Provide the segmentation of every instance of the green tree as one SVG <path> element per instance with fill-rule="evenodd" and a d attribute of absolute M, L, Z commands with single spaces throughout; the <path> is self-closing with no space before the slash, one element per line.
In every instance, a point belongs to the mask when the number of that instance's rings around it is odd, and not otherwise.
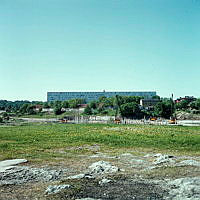
<path fill-rule="evenodd" d="M 161 99 L 160 96 L 156 95 L 152 97 L 152 99 L 156 99 L 160 100 Z"/>
<path fill-rule="evenodd" d="M 138 118 L 140 115 L 141 111 L 138 104 L 134 102 L 130 102 L 132 103 L 128 103 L 122 104 L 120 107 L 122 108 L 120 109 L 121 115 L 122 117 L 133 118 Z"/>
<path fill-rule="evenodd" d="M 54 102 L 52 101 L 48 103 L 50 107 L 50 108 L 54 108 Z"/>
<path fill-rule="evenodd" d="M 26 109 L 26 113 L 28 113 L 30 115 L 36 114 L 35 110 L 35 106 L 33 105 L 28 105 Z"/>
<path fill-rule="evenodd" d="M 88 115 L 92 115 L 92 109 L 88 104 L 87 106 L 84 110 L 84 114 Z"/>
<path fill-rule="evenodd" d="M 196 109 L 200 110 L 200 99 L 198 99 L 195 101 L 195 105 Z"/>
<path fill-rule="evenodd" d="M 54 108 L 57 107 L 61 107 L 62 105 L 62 101 L 54 101 Z"/>
<path fill-rule="evenodd" d="M 27 111 L 27 107 L 30 105 L 28 104 L 24 104 L 20 107 L 19 111 L 21 114 L 25 114 Z"/>
<path fill-rule="evenodd" d="M 91 101 L 89 104 L 89 105 L 92 109 L 96 109 L 97 107 L 97 102 L 95 101 Z"/>
<path fill-rule="evenodd" d="M 121 97 L 125 100 L 122 101 L 125 103 L 129 103 L 134 102 L 138 104 L 139 104 L 141 99 L 142 99 L 142 97 L 136 96 L 125 96 Z"/>
<path fill-rule="evenodd" d="M 44 102 L 43 107 L 44 108 L 50 108 L 50 106 L 48 102 Z"/>
<path fill-rule="evenodd" d="M 9 117 L 9 114 L 6 112 L 5 111 L 2 115 L 3 118 Z"/>
<path fill-rule="evenodd" d="M 185 110 L 188 108 L 189 102 L 187 100 L 183 100 L 181 101 L 176 104 L 176 108 L 178 109 Z"/>
<path fill-rule="evenodd" d="M 161 117 L 169 119 L 173 114 L 174 112 L 174 105 L 172 100 L 165 100 L 165 101 L 157 103 L 155 107 L 154 108 L 154 112 L 157 117 Z"/>
<path fill-rule="evenodd" d="M 59 115 L 62 114 L 62 111 L 60 106 L 55 106 L 54 109 L 54 113 L 55 115 Z"/>
<path fill-rule="evenodd" d="M 69 102 L 67 101 L 63 101 L 62 103 L 62 107 L 65 108 L 69 108 Z"/>
<path fill-rule="evenodd" d="M 68 101 L 69 103 L 69 107 L 72 108 L 78 108 L 79 103 L 80 104 L 84 104 L 85 102 L 85 100 L 83 99 L 72 99 Z"/>

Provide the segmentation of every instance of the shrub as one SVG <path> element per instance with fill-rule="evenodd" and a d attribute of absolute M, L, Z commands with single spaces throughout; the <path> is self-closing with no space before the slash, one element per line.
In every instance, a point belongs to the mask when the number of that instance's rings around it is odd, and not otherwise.
<path fill-rule="evenodd" d="M 3 123 L 3 119 L 4 118 L 0 117 L 0 123 Z"/>

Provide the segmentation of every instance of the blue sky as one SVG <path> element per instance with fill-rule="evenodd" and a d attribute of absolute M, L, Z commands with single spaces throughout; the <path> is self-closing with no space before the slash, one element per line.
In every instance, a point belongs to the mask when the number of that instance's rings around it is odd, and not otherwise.
<path fill-rule="evenodd" d="M 71 0 L 0 0 L 0 99 L 17 100 L 46 100 L 46 91 L 104 91 L 157 91 L 158 95 L 169 97 L 173 92 L 176 97 L 187 95 L 192 95 L 200 97 L 200 55 L 200 0 L 194 0 Z"/>

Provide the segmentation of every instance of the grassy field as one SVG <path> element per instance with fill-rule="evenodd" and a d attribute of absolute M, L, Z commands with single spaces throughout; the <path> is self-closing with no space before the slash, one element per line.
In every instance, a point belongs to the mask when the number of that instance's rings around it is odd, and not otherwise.
<path fill-rule="evenodd" d="M 22 126 L 4 127 L 0 127 L 0 160 L 15 158 L 25 158 L 33 161 L 44 160 L 66 157 L 73 153 L 74 154 L 79 153 L 88 153 L 87 150 L 77 150 L 70 147 L 77 147 L 87 145 L 99 144 L 103 149 L 118 151 L 121 149 L 127 149 L 135 148 L 156 150 L 163 151 L 191 153 L 191 154 L 200 155 L 200 127 L 163 126 L 137 125 L 116 125 L 88 124 L 86 125 L 82 124 L 40 124 L 30 124 Z M 67 154 L 59 153 L 62 148 Z"/>

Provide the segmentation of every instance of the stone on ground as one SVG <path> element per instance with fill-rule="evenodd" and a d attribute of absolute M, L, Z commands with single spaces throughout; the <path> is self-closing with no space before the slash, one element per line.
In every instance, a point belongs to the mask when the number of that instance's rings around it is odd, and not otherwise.
<path fill-rule="evenodd" d="M 99 161 L 97 162 L 96 162 L 89 166 L 89 174 L 94 176 L 97 175 L 101 175 L 105 173 L 115 173 L 120 170 L 119 169 L 119 168 L 110 164 L 109 162 L 103 161 Z"/>
<path fill-rule="evenodd" d="M 0 161 L 0 172 L 5 172 L 7 170 L 14 168 L 15 166 L 16 165 L 27 162 L 27 160 L 25 159 L 11 159 L 13 160 L 8 160 Z"/>
<path fill-rule="evenodd" d="M 172 158 L 173 156 L 158 154 L 153 157 L 156 157 L 156 159 L 153 164 L 157 165 L 167 163 L 175 163 L 175 162 Z"/>
<path fill-rule="evenodd" d="M 111 182 L 111 180 L 104 178 L 100 181 L 99 180 L 99 184 L 102 185 L 106 184 Z"/>
<path fill-rule="evenodd" d="M 85 174 L 77 174 L 79 175 L 75 175 L 67 177 L 67 179 L 81 179 L 85 177 Z"/>
<path fill-rule="evenodd" d="M 52 185 L 48 186 L 48 187 L 45 192 L 47 194 L 55 194 L 61 191 L 62 190 L 70 188 L 70 185 Z"/>

